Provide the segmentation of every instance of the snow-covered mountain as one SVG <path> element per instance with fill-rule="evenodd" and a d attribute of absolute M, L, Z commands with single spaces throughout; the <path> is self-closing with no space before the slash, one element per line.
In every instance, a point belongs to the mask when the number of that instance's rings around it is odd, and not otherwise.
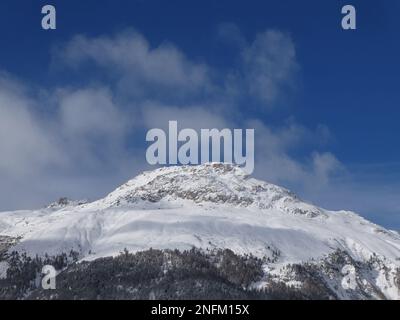
<path fill-rule="evenodd" d="M 250 177 L 240 168 L 231 164 L 211 163 L 198 166 L 167 167 L 144 173 L 129 181 L 104 198 L 91 203 L 63 201 L 39 210 L 6 212 L 0 213 L 0 236 L 19 239 L 9 250 L 16 250 L 33 255 L 55 255 L 72 249 L 79 252 L 83 260 L 92 260 L 100 257 L 115 256 L 125 248 L 132 252 L 150 249 L 188 249 L 194 246 L 206 250 L 218 248 L 228 248 L 238 254 L 251 254 L 265 259 L 265 277 L 302 287 L 301 279 L 291 266 L 311 264 L 320 271 L 320 276 L 339 298 L 364 297 L 400 299 L 400 235 L 396 232 L 387 230 L 364 219 L 355 213 L 347 211 L 328 211 L 304 202 L 286 189 Z M 337 258 L 337 253 L 344 253 L 341 260 Z M 261 281 L 254 286 L 262 287 L 265 283 Z"/>

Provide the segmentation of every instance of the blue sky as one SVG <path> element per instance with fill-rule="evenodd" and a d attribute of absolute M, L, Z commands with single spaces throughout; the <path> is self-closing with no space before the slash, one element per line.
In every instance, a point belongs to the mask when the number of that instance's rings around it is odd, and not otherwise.
<path fill-rule="evenodd" d="M 400 43 L 398 39 L 400 4 L 397 0 L 371 1 L 307 0 L 249 1 L 37 1 L 3 0 L 0 4 L 0 112 L 1 120 L 0 201 L 0 210 L 38 206 L 64 195 L 75 198 L 98 198 L 146 167 L 144 134 L 148 128 L 165 125 L 172 116 L 186 126 L 213 125 L 217 127 L 256 127 L 256 176 L 290 188 L 309 201 L 331 209 L 351 209 L 384 226 L 400 229 L 400 150 L 398 146 L 400 112 L 399 108 Z M 341 6 L 352 3 L 357 9 L 357 31 L 343 31 L 340 26 Z M 40 27 L 42 4 L 55 4 L 57 11 L 57 31 L 43 31 Z"/>

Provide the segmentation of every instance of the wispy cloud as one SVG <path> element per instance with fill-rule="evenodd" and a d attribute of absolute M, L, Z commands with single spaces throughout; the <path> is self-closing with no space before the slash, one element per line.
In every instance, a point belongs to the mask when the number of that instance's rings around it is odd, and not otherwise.
<path fill-rule="evenodd" d="M 152 48 L 144 36 L 133 30 L 129 30 L 111 37 L 106 36 L 94 38 L 90 38 L 83 36 L 77 36 L 64 45 L 55 49 L 55 63 L 67 65 L 78 70 L 84 63 L 92 63 L 106 72 L 110 80 L 114 80 L 122 93 L 131 97 L 156 96 L 167 96 L 172 91 L 175 96 L 184 97 L 195 95 L 210 89 L 210 70 L 205 64 L 197 63 L 190 60 L 178 49 L 172 43 L 164 42 Z"/>
<path fill-rule="evenodd" d="M 294 75 L 298 68 L 298 64 L 296 58 L 296 52 L 293 41 L 290 37 L 279 31 L 273 30 L 268 31 L 258 34 L 250 46 L 244 48 L 242 53 L 243 65 L 243 74 L 246 86 L 250 95 L 261 100 L 264 106 L 271 107 L 276 99 L 293 85 L 293 81 Z"/>

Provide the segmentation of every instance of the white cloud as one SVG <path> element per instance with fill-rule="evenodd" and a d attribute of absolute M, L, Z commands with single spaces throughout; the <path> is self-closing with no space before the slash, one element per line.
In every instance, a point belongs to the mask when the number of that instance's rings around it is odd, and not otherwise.
<path fill-rule="evenodd" d="M 86 136 L 100 135 L 105 139 L 115 139 L 121 136 L 125 131 L 127 124 L 125 119 L 113 102 L 111 94 L 108 90 L 102 88 L 100 89 L 84 89 L 71 92 L 65 92 L 61 93 L 59 98 L 60 104 L 60 117 L 64 129 L 68 135 L 77 136 L 81 137 Z"/>
<path fill-rule="evenodd" d="M 65 150 L 68 150 L 68 157 L 73 164 L 79 162 L 81 167 L 85 166 L 86 170 L 105 170 L 111 166 L 118 167 L 120 162 L 125 158 L 129 156 L 124 148 L 125 141 L 129 132 L 135 125 L 136 118 L 132 116 L 115 103 L 112 93 L 109 89 L 103 87 L 93 88 L 89 88 L 74 90 L 58 90 L 55 94 L 58 110 L 57 116 L 55 120 L 58 124 L 58 128 L 57 133 L 64 144 Z"/>
<path fill-rule="evenodd" d="M 173 44 L 166 42 L 153 46 L 139 33 L 133 30 L 126 31 L 111 37 L 104 36 L 92 38 L 80 35 L 55 50 L 55 63 L 60 66 L 66 65 L 78 70 L 86 63 L 92 63 L 100 70 L 104 70 L 106 75 L 110 80 L 115 82 L 118 93 L 132 99 L 147 99 L 180 102 L 184 104 L 191 103 L 195 98 L 211 97 L 215 100 L 225 101 L 232 108 L 238 107 L 238 98 L 256 100 L 260 109 L 270 109 L 274 107 L 277 100 L 287 95 L 289 90 L 294 87 L 296 73 L 298 69 L 295 46 L 290 36 L 277 30 L 270 30 L 257 34 L 253 42 L 248 43 L 236 25 L 231 23 L 224 23 L 219 26 L 218 32 L 219 36 L 236 44 L 236 49 L 240 63 L 233 68 L 229 73 L 222 74 L 204 63 L 192 61 Z"/>
<path fill-rule="evenodd" d="M 119 85 L 125 92 L 134 95 L 140 95 L 161 90 L 165 94 L 172 90 L 177 90 L 173 94 L 193 94 L 206 89 L 210 83 L 208 67 L 204 64 L 192 62 L 179 50 L 174 46 L 166 42 L 154 47 L 138 32 L 130 30 L 112 37 L 88 38 L 84 36 L 77 36 L 56 51 L 57 63 L 65 63 L 76 68 L 87 62 L 93 62 L 106 70 L 118 79 Z"/>
<path fill-rule="evenodd" d="M 298 190 L 302 190 L 304 193 L 311 194 L 313 190 L 318 190 L 330 183 L 332 177 L 337 173 L 342 171 L 342 165 L 332 153 L 318 153 L 314 148 L 320 144 L 320 136 L 321 128 L 318 126 L 315 130 L 311 130 L 291 120 L 287 121 L 285 125 L 275 128 L 269 126 L 257 120 L 250 120 L 246 122 L 246 127 L 255 128 L 256 135 L 255 148 L 256 160 L 255 171 L 255 175 L 261 178 L 274 183 Z M 303 160 L 299 160 L 299 158 L 292 155 L 300 146 L 307 147 L 310 151 Z"/>
<path fill-rule="evenodd" d="M 45 121 L 39 123 L 39 115 L 34 111 L 38 109 L 37 102 L 29 96 L 22 86 L 4 74 L 0 74 L 0 80 L 0 173 L 3 175 L 15 176 L 17 178 L 32 174 L 32 170 L 38 167 L 42 168 L 57 162 L 62 162 L 62 158 L 56 140 L 52 136 L 48 134 L 48 123 Z"/>
<path fill-rule="evenodd" d="M 247 87 L 250 94 L 260 99 L 268 108 L 279 96 L 283 90 L 287 90 L 293 82 L 293 77 L 298 67 L 296 59 L 296 53 L 294 44 L 290 37 L 279 31 L 269 30 L 258 35 L 252 44 L 244 49 L 242 53 L 243 65 L 243 71 Z"/>
<path fill-rule="evenodd" d="M 124 140 L 128 131 L 131 119 L 114 102 L 110 91 L 103 88 L 89 88 L 78 90 L 57 90 L 43 94 L 49 100 L 45 100 L 29 91 L 27 87 L 4 74 L 0 74 L 0 207 L 0 209 L 38 206 L 63 195 L 82 197 L 97 197 L 131 175 L 137 174 L 140 169 L 144 167 L 140 158 L 125 150 Z"/>
<path fill-rule="evenodd" d="M 330 176 L 337 173 L 338 171 L 343 169 L 343 166 L 333 154 L 329 152 L 320 153 L 315 151 L 312 156 L 313 169 L 316 179 L 319 183 L 319 185 L 323 184 L 327 185 L 330 181 Z"/>

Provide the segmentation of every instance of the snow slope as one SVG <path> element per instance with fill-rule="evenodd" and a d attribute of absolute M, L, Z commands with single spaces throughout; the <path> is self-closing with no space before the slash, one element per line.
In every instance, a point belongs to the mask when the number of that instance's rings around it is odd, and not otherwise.
<path fill-rule="evenodd" d="M 348 252 L 355 260 L 366 261 L 375 256 L 382 260 L 387 268 L 395 270 L 400 264 L 400 236 L 397 232 L 389 231 L 364 219 L 355 213 L 346 211 L 328 211 L 303 202 L 288 190 L 247 176 L 240 168 L 227 164 L 212 163 L 198 166 L 167 167 L 144 173 L 129 181 L 102 199 L 91 203 L 61 206 L 51 206 L 41 210 L 5 212 L 0 213 L 0 235 L 12 237 L 23 237 L 11 250 L 25 251 L 32 255 L 55 254 L 73 249 L 79 251 L 83 259 L 89 260 L 104 256 L 116 255 L 125 248 L 134 251 L 152 248 L 168 248 L 187 249 L 193 246 L 201 248 L 228 248 L 239 254 L 251 253 L 260 257 L 273 257 L 279 251 L 279 258 L 274 262 L 278 269 L 286 264 L 317 260 L 338 249 Z M 400 292 L 392 288 L 392 279 L 389 283 L 379 279 L 381 287 L 390 287 L 389 298 L 400 299 Z"/>

